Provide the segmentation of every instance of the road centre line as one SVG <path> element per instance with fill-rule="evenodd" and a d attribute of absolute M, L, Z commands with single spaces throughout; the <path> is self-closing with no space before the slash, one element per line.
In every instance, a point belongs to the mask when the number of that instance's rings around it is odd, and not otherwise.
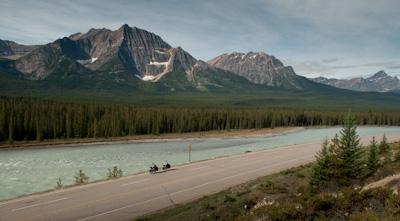
<path fill-rule="evenodd" d="M 188 170 L 189 171 L 193 171 L 206 168 L 211 167 L 209 166 L 205 166 L 201 167 Z"/>
<path fill-rule="evenodd" d="M 295 161 L 301 159 L 309 157 L 310 156 L 304 156 L 299 158 L 298 158 L 287 161 L 282 162 L 267 166 L 252 170 L 253 171 L 248 171 L 237 174 L 227 177 L 216 180 L 206 183 L 202 184 L 186 189 L 182 190 L 169 194 L 170 195 L 178 194 L 178 193 L 193 189 L 203 186 L 207 185 L 224 180 L 229 179 L 234 177 L 239 176 L 246 174 L 250 172 L 258 171 L 259 170 L 263 170 L 272 167 L 282 164 Z"/>
<path fill-rule="evenodd" d="M 215 173 L 220 172 L 231 169 L 240 167 L 244 165 L 257 164 L 255 163 L 261 162 L 266 160 L 264 159 L 260 159 L 262 160 L 253 161 L 235 165 L 230 167 L 220 169 L 199 174 L 167 182 L 158 184 L 152 186 L 139 189 L 124 193 L 92 201 L 87 202 L 56 210 L 51 211 L 26 218 L 20 220 L 29 220 L 34 219 L 45 216 L 54 214 L 65 211 L 71 210 L 77 208 L 94 204 L 126 196 L 139 192 L 155 188 L 170 184 L 176 183 L 187 180 Z M 273 158 L 281 158 L 289 155 L 281 155 L 280 156 L 276 156 Z M 281 162 L 283 163 L 290 162 L 292 161 L 284 161 L 286 162 Z M 302 158 L 309 157 L 311 156 L 304 156 L 306 157 L 302 157 Z M 299 159 L 301 158 L 297 158 L 295 159 Z M 260 169 L 255 169 L 258 170 Z"/>
<path fill-rule="evenodd" d="M 192 187 L 162 196 L 152 199 L 138 203 L 116 209 L 106 212 L 82 219 L 78 220 L 79 221 L 87 220 L 98 217 L 104 215 L 131 207 L 138 205 L 156 200 L 173 195 L 190 190 L 204 186 L 218 182 L 228 179 L 230 179 L 234 177 L 243 175 L 249 173 L 249 171 L 247 171 L 245 172 L 216 180 L 206 183 L 202 184 Z M 268 168 L 271 167 L 290 162 L 305 158 L 310 156 L 306 156 L 288 161 L 282 162 L 264 167 L 256 169 L 252 171 L 251 172 L 259 170 L 263 170 Z"/>
<path fill-rule="evenodd" d="M 59 199 L 43 203 L 33 205 L 20 208 L 12 210 L 12 212 L 20 210 L 29 208 L 43 205 L 51 203 L 60 201 L 68 199 L 69 198 L 61 198 L 63 199 Z"/>
<path fill-rule="evenodd" d="M 120 194 L 114 196 L 108 197 L 101 199 L 83 203 L 65 208 L 60 209 L 53 211 L 48 212 L 46 213 L 38 214 L 38 215 L 23 219 L 24 220 L 32 219 L 49 215 L 64 211 L 70 210 L 76 208 L 85 206 L 109 200 L 115 199 L 121 197 L 130 195 L 135 193 L 138 192 L 150 189 L 159 187 L 165 185 L 175 183 L 186 180 L 196 178 L 194 177 L 204 176 L 208 174 L 216 173 L 222 171 L 230 169 L 230 167 L 222 169 L 213 171 L 211 171 L 206 173 L 200 174 L 193 176 L 188 177 L 163 183 L 149 187 L 140 189 L 138 190 Z M 312 142 L 303 144 L 301 145 L 311 144 L 322 143 L 320 142 Z M 280 148 L 290 148 L 294 146 L 292 145 L 288 146 L 278 147 Z M 271 148 L 273 149 L 268 149 L 266 152 L 272 151 L 278 149 L 276 148 Z M 231 168 L 233 168 L 248 164 L 249 163 L 244 163 L 246 164 L 237 165 Z M 308 157 L 313 157 L 311 156 L 305 156 L 300 158 L 296 158 L 295 160 Z M 266 169 L 264 168 L 260 168 L 253 170 L 254 171 L 262 169 Z M 257 161 L 252 162 L 254 163 L 262 161 L 261 160 Z M 280 158 L 284 156 L 280 156 L 278 157 L 273 157 L 276 158 Z M 285 161 L 287 162 L 283 162 L 281 163 L 292 162 L 290 161 Z M 8 202 L 4 203 L 2 204 L 7 204 Z M 305 151 L 299 151 L 302 152 L 307 152 Z M 277 165 L 279 164 L 274 164 Z"/>
<path fill-rule="evenodd" d="M 110 200 L 115 199 L 126 196 L 131 195 L 135 193 L 152 189 L 166 185 L 176 183 L 187 180 L 215 173 L 220 172 L 234 168 L 240 167 L 244 165 L 250 164 L 254 164 L 263 161 L 265 161 L 265 159 L 261 159 L 261 160 L 239 164 L 229 167 L 216 170 L 203 173 L 171 181 L 154 185 L 149 187 L 146 187 L 128 192 L 96 200 L 91 201 L 82 203 L 68 207 L 55 210 L 43 213 L 29 217 L 21 219 L 19 220 L 29 220 L 62 212 L 70 210 L 77 208 L 94 204 Z M 282 156 L 278 156 L 274 158 L 280 158 L 284 156 Z"/>
<path fill-rule="evenodd" d="M 95 182 L 97 183 L 90 183 L 90 186 L 88 185 L 79 186 L 75 186 L 70 188 L 64 189 L 59 190 L 46 193 L 42 195 L 34 195 L 26 197 L 23 197 L 19 199 L 13 199 L 7 200 L 4 202 L 0 203 L 0 207 L 4 205 L 10 204 L 22 201 L 36 199 L 34 198 L 39 198 L 45 196 L 57 194 L 64 192 L 67 192 L 79 189 L 90 188 L 93 188 L 93 186 L 101 185 L 104 183 L 100 182 Z M 127 177 L 122 177 L 118 179 L 112 180 L 108 180 L 106 181 L 110 183 L 113 182 L 119 182 L 124 179 L 130 179 L 133 177 L 131 176 L 125 176 Z M 133 175 L 136 177 L 146 175 L 145 173 L 141 173 L 143 174 L 139 174 Z"/>
<path fill-rule="evenodd" d="M 89 187 L 87 185 L 74 187 L 60 190 L 58 191 L 54 191 L 47 193 L 46 194 L 46 195 L 50 195 L 57 194 L 61 192 L 65 192 L 72 191 L 78 189 L 85 188 L 89 188 L 94 186 L 96 185 L 100 185 L 104 184 L 101 182 L 97 182 L 99 183 L 91 183 Z M 26 197 L 28 198 L 23 197 L 20 199 L 11 199 L 0 203 L 0 207 L 1 206 L 8 204 L 14 203 L 26 200 L 34 199 L 35 198 L 41 197 L 44 195 L 32 195 L 34 196 Z M 274 151 L 280 149 L 293 148 L 293 145 L 289 145 L 287 146 L 275 147 L 273 148 L 261 150 L 259 150 L 263 152 L 267 152 Z M 106 182 L 118 182 L 122 180 L 123 179 L 130 179 L 133 177 L 131 176 L 127 176 L 119 179 L 113 180 L 109 180 Z M 146 173 L 141 173 L 143 174 L 137 174 L 134 176 L 139 176 L 146 175 Z M 305 144 L 309 144 L 318 143 L 320 142 L 313 142 L 309 143 L 303 143 Z M 256 151 L 255 152 L 247 153 L 248 154 L 254 154 L 258 152 L 260 151 Z M 214 160 L 219 160 L 223 158 L 217 158 Z M 298 144 L 301 145 L 303 144 Z"/>
<path fill-rule="evenodd" d="M 248 159 L 248 157 L 244 158 L 242 158 L 234 160 L 231 161 L 239 161 Z"/>
<path fill-rule="evenodd" d="M 144 179 L 146 180 L 142 180 L 134 182 L 123 184 L 120 186 L 125 186 L 134 184 L 146 181 L 150 180 L 148 179 Z"/>

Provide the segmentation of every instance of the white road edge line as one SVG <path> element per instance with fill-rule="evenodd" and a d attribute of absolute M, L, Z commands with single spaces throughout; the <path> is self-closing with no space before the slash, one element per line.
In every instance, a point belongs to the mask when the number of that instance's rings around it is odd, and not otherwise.
<path fill-rule="evenodd" d="M 148 179 L 144 179 L 146 180 L 142 180 L 134 182 L 123 184 L 120 186 L 125 186 L 134 184 L 146 181 L 150 180 Z"/>
<path fill-rule="evenodd" d="M 104 182 L 100 182 L 96 183 L 92 183 L 89 185 L 78 186 L 60 190 L 50 192 L 43 194 L 36 193 L 36 195 L 25 197 L 23 195 L 21 199 L 16 198 L 7 200 L 5 200 L 5 202 L 0 203 L 0 207 L 4 205 L 10 204 L 27 200 L 31 200 L 37 198 L 51 195 L 58 194 L 64 192 L 72 191 L 77 189 L 88 188 L 93 188 L 93 186 L 102 185 L 103 183 Z M 133 177 L 133 174 L 113 180 L 109 180 L 106 182 L 118 182 L 124 179 L 130 179 Z M 144 173 L 135 175 L 134 176 L 140 176 L 147 175 L 147 173 Z"/>
<path fill-rule="evenodd" d="M 134 206 L 145 203 L 156 200 L 160 199 L 164 197 L 166 197 L 169 195 L 165 195 L 163 196 L 162 196 L 152 199 L 138 203 L 131 205 L 130 205 L 123 207 L 113 210 L 99 214 L 89 217 L 84 218 L 77 221 L 79 221 L 88 220 L 94 218 L 104 215 L 114 212 L 124 209 Z"/>
<path fill-rule="evenodd" d="M 189 190 L 197 188 L 203 186 L 207 185 L 224 180 L 232 178 L 238 176 L 246 174 L 250 172 L 255 172 L 253 171 L 262 170 L 271 167 L 286 163 L 298 160 L 309 157 L 311 156 L 305 156 L 303 157 L 297 158 L 292 160 L 279 163 L 260 168 L 250 171 L 248 171 L 238 174 L 223 178 L 210 182 L 202 184 L 186 189 L 175 192 L 170 194 L 171 195 L 172 195 Z"/>
<path fill-rule="evenodd" d="M 65 200 L 69 198 L 61 198 L 63 199 L 59 199 L 43 203 L 33 205 L 29 206 L 16 209 L 12 210 L 12 212 L 20 210 L 29 208 L 43 205 L 55 202 Z"/>
<path fill-rule="evenodd" d="M 193 171 L 206 168 L 211 166 L 202 166 L 204 167 L 200 167 L 188 170 L 189 171 Z"/>
<path fill-rule="evenodd" d="M 268 152 L 273 151 L 278 149 L 282 149 L 293 148 L 293 146 L 320 143 L 322 144 L 322 139 L 321 141 L 317 141 L 313 142 L 296 144 L 293 145 L 279 146 L 261 150 L 258 150 L 261 152 Z M 27 197 L 28 198 L 23 197 L 20 199 L 15 198 L 13 199 L 5 199 L 4 202 L 1 202 L 0 205 L 1 206 L 22 201 L 29 200 L 40 197 L 42 197 L 45 195 L 33 195 L 35 196 Z M 82 188 L 91 188 L 95 185 L 100 185 L 104 184 L 101 182 L 97 182 L 99 183 L 93 183 L 89 185 L 85 185 L 80 187 L 75 187 L 62 190 L 61 191 L 63 192 L 70 191 Z M 122 179 L 130 179 L 135 174 L 130 174 L 129 176 L 123 177 L 119 179 L 107 181 L 108 182 L 116 182 L 121 180 Z M 50 192 L 45 194 L 46 196 L 61 193 L 58 191 L 53 191 L 55 192 Z M 148 173 L 144 173 L 140 174 L 136 174 L 135 176 L 140 176 L 145 175 Z M 365 135 L 360 137 L 361 138 L 366 137 L 373 136 L 375 135 Z M 221 158 L 212 158 L 209 160 L 219 160 L 223 158 Z M 397 133 L 389 133 L 389 135 L 394 134 L 399 134 Z M 256 153 L 257 151 L 249 153 L 248 154 Z M 395 139 L 391 141 L 394 143 Z M 382 135 L 378 134 L 374 136 Z M 37 194 L 39 193 L 34 193 Z"/>
<path fill-rule="evenodd" d="M 87 220 L 98 217 L 104 215 L 121 210 L 138 205 L 156 200 L 160 199 L 164 197 L 168 197 L 169 195 L 173 195 L 189 190 L 214 183 L 228 179 L 238 176 L 248 173 L 249 173 L 249 171 L 247 171 L 242 173 L 216 180 L 196 186 L 186 189 L 182 190 L 169 194 L 145 201 L 138 203 L 130 205 L 113 210 L 99 214 L 89 217 L 84 218 L 77 221 L 82 221 Z M 251 172 L 258 170 L 260 170 L 275 166 L 286 163 L 298 160 L 309 157 L 311 156 L 305 156 L 303 157 L 297 158 L 292 160 L 279 163 L 265 167 L 256 169 L 252 171 L 250 171 Z"/>

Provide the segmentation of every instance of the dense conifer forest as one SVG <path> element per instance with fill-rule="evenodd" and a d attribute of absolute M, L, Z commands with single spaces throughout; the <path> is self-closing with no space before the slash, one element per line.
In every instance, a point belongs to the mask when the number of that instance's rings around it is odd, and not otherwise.
<path fill-rule="evenodd" d="M 276 108 L 222 107 L 148 107 L 144 108 L 135 106 L 115 104 L 84 103 L 57 101 L 46 99 L 23 97 L 0 97 L 0 142 L 5 142 L 52 139 L 106 137 L 116 137 L 130 135 L 177 133 L 197 132 L 215 130 L 250 129 L 271 128 L 285 126 L 329 126 L 340 125 L 349 110 L 337 111 L 324 111 Z M 370 110 L 365 112 L 354 112 L 358 125 L 379 125 L 400 126 L 400 113 L 383 111 L 376 112 Z"/>

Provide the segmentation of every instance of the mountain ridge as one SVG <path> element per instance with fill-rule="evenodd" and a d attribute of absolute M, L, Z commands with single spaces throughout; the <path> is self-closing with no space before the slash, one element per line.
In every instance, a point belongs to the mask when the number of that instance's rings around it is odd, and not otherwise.
<path fill-rule="evenodd" d="M 282 62 L 274 57 L 262 52 L 250 52 L 246 54 L 234 52 L 221 55 L 207 62 L 211 66 L 223 69 L 237 74 L 256 84 L 294 89 L 310 89 L 315 88 L 315 84 L 304 77 L 297 75 L 291 66 L 284 66 Z"/>
<path fill-rule="evenodd" d="M 400 91 L 400 82 L 398 78 L 390 76 L 382 70 L 370 77 L 363 79 L 365 78 L 360 77 L 347 80 L 339 79 L 330 79 L 322 77 L 314 78 L 309 79 L 315 82 L 333 86 L 339 88 L 357 91 L 366 92 L 381 92 Z"/>
<path fill-rule="evenodd" d="M 230 53 L 236 59 L 243 59 L 242 63 L 234 64 L 235 68 L 249 71 L 253 76 L 243 76 L 230 70 L 217 67 L 206 63 L 193 57 L 180 47 L 173 48 L 160 37 L 153 33 L 134 27 L 123 25 L 118 30 L 112 31 L 105 28 L 101 29 L 91 29 L 86 33 L 76 33 L 45 45 L 39 46 L 25 55 L 17 59 L 10 59 L 0 56 L 0 94 L 7 94 L 75 99 L 98 100 L 133 102 L 139 105 L 162 104 L 187 102 L 195 105 L 199 102 L 217 105 L 228 103 L 232 105 L 247 106 L 260 106 L 268 105 L 290 107 L 294 105 L 306 106 L 306 108 L 319 108 L 327 105 L 334 109 L 341 108 L 336 105 L 342 101 L 344 106 L 353 106 L 357 104 L 357 108 L 362 107 L 373 100 L 375 105 L 397 107 L 400 97 L 396 95 L 385 96 L 372 93 L 366 93 L 356 92 L 314 82 L 296 74 L 291 66 L 285 66 L 276 58 L 261 52 L 256 53 L 250 52 L 246 54 L 238 53 Z M 353 100 L 356 96 L 358 101 Z M 227 59 L 227 63 L 232 62 Z"/>
<path fill-rule="evenodd" d="M 109 67 L 109 72 L 117 72 L 127 70 L 141 78 L 148 76 L 152 76 L 156 77 L 158 74 L 176 70 L 181 70 L 188 71 L 196 60 L 180 48 L 174 49 L 157 35 L 135 27 L 131 28 L 127 25 L 123 25 L 120 29 L 113 31 L 106 29 L 91 29 L 86 34 L 78 33 L 55 41 L 37 48 L 21 58 L 15 61 L 15 67 L 19 72 L 23 73 L 23 77 L 33 80 L 38 80 L 46 77 L 52 72 L 49 67 L 62 60 L 67 59 L 77 62 L 89 69 L 95 71 L 100 69 L 105 70 L 104 65 L 114 59 L 120 60 L 113 67 Z M 4 46 L 3 54 L 11 52 Z M 180 58 L 190 59 L 190 62 L 179 60 Z M 171 64 L 167 63 L 172 56 Z M 188 65 L 181 67 L 179 63 Z"/>
<path fill-rule="evenodd" d="M 89 88 L 91 84 L 94 88 L 107 87 L 115 82 L 131 87 L 133 91 L 143 87 L 138 84 L 144 84 L 146 88 L 164 87 L 162 83 L 151 86 L 140 82 L 145 81 L 156 83 L 167 74 L 169 75 L 169 85 L 171 91 L 193 87 L 203 92 L 223 88 L 226 92 L 231 90 L 221 85 L 228 85 L 232 87 L 238 87 L 233 85 L 229 78 L 235 79 L 234 73 L 226 73 L 194 58 L 180 47 L 173 48 L 156 34 L 134 27 L 130 27 L 126 24 L 114 31 L 106 29 L 91 29 L 86 33 L 76 33 L 39 47 L 16 60 L 4 60 L 0 62 L 0 70 L 31 81 L 39 81 L 60 87 L 69 87 L 66 82 L 74 82 L 75 87 Z M 224 77 L 224 83 L 208 73 L 200 73 L 203 71 L 231 77 Z M 171 81 L 174 77 L 170 74 L 176 74 L 176 83 L 181 87 L 174 87 Z M 248 84 L 243 80 L 234 80 L 234 82 Z M 192 85 L 182 86 L 183 83 Z M 164 88 L 158 90 L 168 90 Z M 184 73 L 181 77 L 180 72 Z"/>

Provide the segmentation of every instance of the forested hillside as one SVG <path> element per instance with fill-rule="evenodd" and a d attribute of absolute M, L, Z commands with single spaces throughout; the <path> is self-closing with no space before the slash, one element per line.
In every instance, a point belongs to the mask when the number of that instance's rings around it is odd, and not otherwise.
<path fill-rule="evenodd" d="M 236 107 L 233 109 L 229 107 L 162 107 L 142 107 L 112 104 L 84 103 L 65 102 L 35 98 L 1 97 L 0 116 L 0 142 L 8 142 L 28 140 L 60 139 L 77 138 L 108 137 L 117 137 L 129 135 L 151 134 L 156 135 L 167 133 L 181 133 L 217 130 L 271 128 L 285 126 L 293 126 L 340 125 L 346 115 L 347 111 L 323 111 L 294 109 Z M 355 116 L 359 125 L 393 125 L 400 126 L 400 113 L 383 111 L 375 112 L 370 110 L 365 112 L 356 112 Z"/>

